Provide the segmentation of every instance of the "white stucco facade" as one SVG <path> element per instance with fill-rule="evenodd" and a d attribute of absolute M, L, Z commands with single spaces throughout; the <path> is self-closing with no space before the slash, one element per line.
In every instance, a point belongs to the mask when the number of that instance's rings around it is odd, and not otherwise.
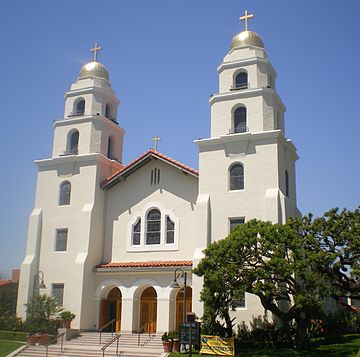
<path fill-rule="evenodd" d="M 26 317 L 25 305 L 37 291 L 37 281 L 40 270 L 44 274 L 46 286 L 40 293 L 55 294 L 65 308 L 75 313 L 74 327 L 85 330 L 96 329 L 114 317 L 117 330 L 134 331 L 142 327 L 157 332 L 174 330 L 183 313 L 179 289 L 170 287 L 176 268 L 179 273 L 178 281 L 182 287 L 186 275 L 188 308 L 201 318 L 203 309 L 200 297 L 203 279 L 191 274 L 191 269 L 197 265 L 209 243 L 224 238 L 229 234 L 231 226 L 254 218 L 283 223 L 291 216 L 297 216 L 295 163 L 298 158 L 295 147 L 285 136 L 285 107 L 275 89 L 276 72 L 270 62 L 263 47 L 244 42 L 232 47 L 218 68 L 219 80 L 219 92 L 211 96 L 210 138 L 194 141 L 199 149 L 199 171 L 192 169 L 154 150 L 148 151 L 127 165 L 122 163 L 124 129 L 116 122 L 118 100 L 112 90 L 105 67 L 99 63 L 91 63 L 96 70 L 92 72 L 83 66 L 79 77 L 65 96 L 64 117 L 54 122 L 54 139 L 51 159 L 37 160 L 38 172 L 34 209 L 30 214 L 26 255 L 21 267 L 18 302 L 18 314 Z M 263 315 L 264 311 L 257 297 L 246 293 L 245 304 L 234 311 L 237 323 L 246 322 Z"/>

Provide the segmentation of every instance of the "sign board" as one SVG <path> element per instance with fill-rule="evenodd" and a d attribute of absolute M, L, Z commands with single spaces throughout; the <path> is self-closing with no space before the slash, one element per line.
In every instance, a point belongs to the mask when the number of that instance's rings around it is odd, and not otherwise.
<path fill-rule="evenodd" d="M 179 342 L 180 344 L 184 344 L 200 346 L 200 323 L 198 322 L 182 322 L 181 324 L 180 322 L 179 335 Z M 191 340 L 190 337 L 190 330 L 191 332 Z"/>
<path fill-rule="evenodd" d="M 201 335 L 201 347 L 200 354 L 208 354 L 224 356 L 235 356 L 234 342 L 234 338 L 221 338 L 217 336 Z"/>

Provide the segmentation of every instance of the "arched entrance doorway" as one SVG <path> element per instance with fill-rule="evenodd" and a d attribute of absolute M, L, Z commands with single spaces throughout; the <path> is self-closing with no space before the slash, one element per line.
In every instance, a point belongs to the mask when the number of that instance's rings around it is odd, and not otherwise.
<path fill-rule="evenodd" d="M 121 301 L 122 297 L 121 292 L 116 286 L 110 290 L 105 299 L 101 301 L 100 322 L 100 327 L 104 326 L 107 323 L 113 319 L 115 319 L 115 331 L 121 331 Z M 107 331 L 111 331 L 111 325 L 104 330 Z"/>
<path fill-rule="evenodd" d="M 184 296 L 184 288 L 181 288 L 178 292 L 176 298 L 176 329 L 180 328 L 179 327 L 179 323 L 183 321 L 183 316 Z M 191 312 L 192 306 L 192 288 L 188 286 L 186 288 L 186 304 L 185 317 L 187 312 Z"/>
<path fill-rule="evenodd" d="M 144 332 L 151 333 L 156 333 L 157 307 L 157 293 L 153 287 L 148 287 L 142 292 L 140 300 L 140 329 L 143 329 Z"/>

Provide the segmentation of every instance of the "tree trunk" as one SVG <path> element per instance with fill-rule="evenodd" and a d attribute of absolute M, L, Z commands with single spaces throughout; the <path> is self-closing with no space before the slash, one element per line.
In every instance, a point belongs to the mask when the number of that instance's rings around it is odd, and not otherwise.
<path fill-rule="evenodd" d="M 224 315 L 224 317 L 226 325 L 226 329 L 227 337 L 232 337 L 233 335 L 233 329 L 232 320 L 228 312 L 227 311 Z"/>
<path fill-rule="evenodd" d="M 308 320 L 299 316 L 299 317 L 296 318 L 296 337 L 295 346 L 297 350 L 303 350 L 308 348 L 309 346 L 309 337 L 307 333 L 308 321 Z"/>

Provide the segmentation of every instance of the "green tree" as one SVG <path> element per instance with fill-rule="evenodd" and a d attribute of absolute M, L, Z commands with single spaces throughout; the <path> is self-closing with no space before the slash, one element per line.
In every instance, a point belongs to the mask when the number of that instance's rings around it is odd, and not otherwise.
<path fill-rule="evenodd" d="M 56 334 L 58 328 L 60 323 L 58 316 L 63 309 L 58 303 L 56 299 L 52 296 L 45 295 L 35 295 L 31 302 L 26 304 L 27 312 L 29 319 L 27 320 L 28 328 L 31 332 L 46 332 L 52 334 Z"/>
<path fill-rule="evenodd" d="M 17 293 L 18 289 L 18 284 L 16 283 L 11 283 L 9 284 L 1 287 L 0 290 L 0 315 L 9 314 L 15 314 L 16 312 Z"/>
<path fill-rule="evenodd" d="M 359 246 L 359 211 L 350 212 L 345 210 L 339 214 L 337 209 L 326 212 L 324 217 L 314 220 L 311 215 L 300 219 L 291 220 L 288 224 L 283 225 L 253 220 L 236 227 L 227 238 L 213 243 L 205 250 L 205 257 L 193 272 L 200 276 L 204 276 L 204 285 L 201 296 L 205 304 L 204 318 L 205 324 L 216 326 L 226 335 L 232 335 L 233 322 L 230 318 L 230 310 L 234 308 L 234 301 L 247 292 L 257 295 L 265 309 L 270 311 L 287 326 L 292 321 L 296 321 L 296 347 L 305 348 L 308 342 L 306 331 L 311 318 L 317 317 L 323 304 L 323 299 L 328 296 L 338 298 L 352 292 L 354 296 L 359 296 L 358 282 Z M 225 327 L 221 325 L 219 318 L 225 322 Z"/>
<path fill-rule="evenodd" d="M 23 323 L 21 319 L 16 316 L 16 308 L 17 298 L 18 284 L 14 282 L 0 288 L 0 330 L 23 330 Z"/>
<path fill-rule="evenodd" d="M 313 270 L 318 270 L 327 283 L 327 294 L 337 300 L 343 297 L 360 299 L 360 212 L 359 208 L 352 211 L 334 208 L 324 214 L 324 216 L 314 219 L 311 213 L 301 219 L 293 219 L 289 221 L 289 225 L 306 244 L 307 251 L 312 254 L 316 253 L 316 259 L 311 259 L 311 266 Z"/>

